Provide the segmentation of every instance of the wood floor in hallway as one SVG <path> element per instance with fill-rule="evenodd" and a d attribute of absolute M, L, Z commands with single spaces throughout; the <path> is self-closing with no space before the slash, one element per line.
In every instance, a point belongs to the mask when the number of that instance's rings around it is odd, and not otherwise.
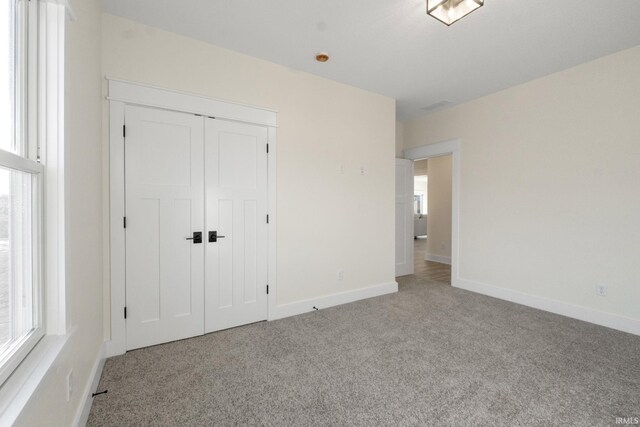
<path fill-rule="evenodd" d="M 424 259 L 426 252 L 427 242 L 427 238 L 419 238 L 414 240 L 414 274 L 421 277 L 422 279 L 436 281 L 451 284 L 451 266 L 446 264 L 439 263 L 431 261 L 427 261 Z"/>

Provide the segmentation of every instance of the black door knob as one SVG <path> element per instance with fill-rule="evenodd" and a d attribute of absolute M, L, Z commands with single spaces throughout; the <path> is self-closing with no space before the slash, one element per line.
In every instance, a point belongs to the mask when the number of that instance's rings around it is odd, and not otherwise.
<path fill-rule="evenodd" d="M 193 237 L 186 238 L 186 240 L 192 240 L 194 244 L 201 244 L 202 242 L 202 232 L 193 232 Z"/>
<path fill-rule="evenodd" d="M 217 239 L 221 238 L 225 238 L 225 236 L 217 234 L 217 231 L 209 231 L 208 235 L 209 237 L 208 241 L 211 242 L 217 242 Z"/>

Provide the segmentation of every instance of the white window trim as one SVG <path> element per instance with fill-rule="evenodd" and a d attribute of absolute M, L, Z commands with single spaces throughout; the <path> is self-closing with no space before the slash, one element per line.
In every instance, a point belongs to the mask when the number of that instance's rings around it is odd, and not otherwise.
<path fill-rule="evenodd" d="M 46 332 L 50 335 L 63 335 L 67 333 L 66 314 L 65 281 L 66 276 L 65 263 L 65 235 L 66 229 L 65 218 L 66 204 L 65 191 L 66 187 L 64 133 L 65 116 L 64 112 L 65 74 L 64 70 L 65 24 L 68 16 L 75 21 L 75 16 L 66 0 L 43 1 L 45 17 L 42 21 L 44 27 L 40 32 L 41 60 L 39 85 L 40 107 L 38 137 L 40 141 L 46 141 L 45 151 L 41 153 L 41 159 L 45 167 L 45 201 L 44 230 L 45 236 L 44 249 L 45 253 L 44 272 L 46 290 L 45 313 Z"/>
<path fill-rule="evenodd" d="M 39 174 L 44 173 L 44 180 L 39 180 L 44 187 L 41 229 L 43 233 L 43 257 L 42 274 L 44 294 L 43 304 L 44 314 L 44 329 L 38 338 L 38 342 L 0 388 L 0 425 L 12 425 L 16 420 L 51 367 L 73 332 L 67 328 L 66 317 L 65 276 L 65 199 L 64 102 L 65 26 L 67 18 L 75 22 L 75 16 L 67 0 L 38 0 L 40 17 L 37 28 L 30 28 L 30 42 L 37 36 L 38 50 L 29 60 L 37 59 L 38 67 L 37 75 L 30 73 L 29 79 L 37 79 L 37 93 L 28 93 L 31 109 L 36 101 L 37 114 L 29 114 L 29 137 L 45 142 L 45 151 L 39 153 L 42 165 L 34 168 L 30 163 L 28 169 Z M 12 162 L 24 169 L 26 160 L 9 153 L 0 153 L 7 165 Z M 31 139 L 28 147 L 40 146 Z M 35 158 L 38 150 L 29 152 L 30 157 Z"/>
<path fill-rule="evenodd" d="M 42 262 L 41 243 L 33 246 L 33 257 L 32 276 L 34 281 L 37 285 L 33 294 L 33 300 L 38 305 L 33 314 L 35 328 L 24 336 L 12 343 L 10 347 L 12 350 L 2 357 L 2 368 L 0 372 L 0 386 L 8 379 L 44 335 L 43 320 L 42 316 L 43 310 L 43 287 L 41 271 Z M 31 226 L 32 234 L 31 238 L 32 242 L 42 242 L 42 226 L 41 219 L 43 214 L 42 205 L 42 178 L 44 170 L 43 165 L 27 158 L 0 149 L 0 164 L 7 168 L 26 173 L 31 175 L 32 183 L 31 191 L 32 199 L 31 203 L 32 217 L 32 222 Z"/>

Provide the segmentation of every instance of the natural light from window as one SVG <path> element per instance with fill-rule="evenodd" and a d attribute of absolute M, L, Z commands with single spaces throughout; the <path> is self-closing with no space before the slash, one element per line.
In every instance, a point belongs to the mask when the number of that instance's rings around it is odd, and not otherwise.
<path fill-rule="evenodd" d="M 0 7 L 0 90 L 0 148 L 9 151 L 15 151 L 15 85 L 15 71 L 16 67 L 15 54 L 15 1 L 2 0 Z"/>
<path fill-rule="evenodd" d="M 42 166 L 35 159 L 29 158 L 29 148 L 23 124 L 26 120 L 26 102 L 27 50 L 26 29 L 27 3 L 23 0 L 1 0 L 0 5 L 0 383 L 6 378 L 38 339 L 42 331 L 41 327 L 39 262 L 41 249 L 39 232 L 41 196 L 41 176 Z"/>

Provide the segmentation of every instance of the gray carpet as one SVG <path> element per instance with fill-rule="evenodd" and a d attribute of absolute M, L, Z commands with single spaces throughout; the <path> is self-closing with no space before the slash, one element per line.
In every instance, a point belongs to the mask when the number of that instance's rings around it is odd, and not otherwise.
<path fill-rule="evenodd" d="M 640 337 L 585 323 L 457 289 L 443 283 L 409 276 L 401 279 L 398 293 L 272 322 L 265 322 L 132 352 L 107 360 L 99 388 L 109 390 L 108 394 L 95 397 L 89 420 L 89 426 L 154 426 L 265 425 L 275 426 L 470 425 L 496 426 L 507 425 L 615 425 L 615 416 L 640 416 Z"/>

